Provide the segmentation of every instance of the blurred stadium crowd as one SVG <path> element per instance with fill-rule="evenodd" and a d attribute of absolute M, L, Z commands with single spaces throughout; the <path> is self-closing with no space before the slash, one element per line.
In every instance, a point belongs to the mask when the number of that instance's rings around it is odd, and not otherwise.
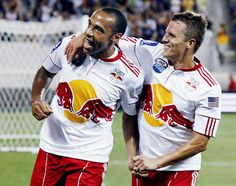
<path fill-rule="evenodd" d="M 172 14 L 178 12 L 188 10 L 192 10 L 196 12 L 202 13 L 207 15 L 206 4 L 206 0 L 115 0 L 117 1 L 111 0 L 0 0 L 0 18 L 11 20 L 34 21 L 46 22 L 55 19 L 75 19 L 85 14 L 91 15 L 92 12 L 102 6 L 112 6 L 120 8 L 126 13 L 129 23 L 128 34 L 133 36 L 142 37 L 145 39 L 150 39 L 160 41 L 164 33 L 164 30 Z M 229 19 L 232 25 L 228 32 L 230 32 L 236 40 L 236 0 L 228 0 L 228 5 Z"/>
<path fill-rule="evenodd" d="M 167 24 L 174 13 L 189 10 L 205 15 L 209 23 L 208 30 L 202 48 L 198 53 L 203 62 L 205 61 L 204 65 L 211 71 L 214 72 L 218 71 L 219 67 L 227 60 L 225 55 L 230 49 L 236 57 L 236 0 L 227 0 L 223 1 L 219 0 L 115 0 L 36 0 L 0 0 L 0 19 L 27 21 L 47 22 L 52 21 L 55 19 L 66 20 L 76 19 L 86 14 L 90 16 L 95 10 L 105 6 L 112 6 L 121 9 L 126 15 L 128 22 L 128 28 L 126 34 L 135 37 L 141 37 L 145 39 L 160 41 L 164 34 Z M 209 2 L 211 7 L 218 2 L 224 14 L 217 17 L 209 16 Z M 217 54 L 212 57 L 214 52 L 209 52 L 209 47 L 213 47 L 211 51 L 215 50 Z M 218 11 L 212 8 L 214 12 Z M 213 26 L 217 23 L 217 27 Z"/>

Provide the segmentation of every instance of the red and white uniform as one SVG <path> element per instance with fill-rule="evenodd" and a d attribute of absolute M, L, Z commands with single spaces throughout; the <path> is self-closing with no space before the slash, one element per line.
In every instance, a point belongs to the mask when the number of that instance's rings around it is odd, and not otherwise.
<path fill-rule="evenodd" d="M 136 104 L 140 95 L 143 83 L 143 74 L 139 68 L 135 65 L 123 54 L 121 50 L 117 48 L 117 54 L 111 58 L 107 59 L 96 59 L 87 55 L 82 65 L 78 66 L 68 64 L 64 54 L 65 48 L 72 37 L 67 37 L 53 49 L 49 56 L 44 60 L 43 65 L 46 70 L 52 73 L 56 73 L 61 72 L 60 81 L 57 88 L 56 93 L 52 101 L 51 105 L 53 112 L 45 121 L 41 131 L 40 142 L 40 148 L 47 152 L 61 156 L 97 162 L 107 162 L 113 145 L 112 125 L 113 117 L 121 103 L 124 111 L 130 115 L 136 115 Z"/>
<path fill-rule="evenodd" d="M 162 55 L 163 49 L 163 45 L 156 42 L 127 37 L 120 40 L 119 45 L 123 52 L 133 60 L 140 64 L 145 74 L 143 93 L 138 120 L 140 137 L 139 148 L 140 154 L 150 157 L 157 157 L 173 151 L 188 142 L 192 137 L 193 131 L 211 137 L 215 137 L 221 116 L 221 88 L 219 84 L 207 69 L 201 65 L 199 61 L 195 57 L 196 66 L 191 69 L 175 69 Z M 195 170 L 199 170 L 201 165 L 201 153 L 170 166 L 167 166 L 158 170 L 172 171 Z"/>

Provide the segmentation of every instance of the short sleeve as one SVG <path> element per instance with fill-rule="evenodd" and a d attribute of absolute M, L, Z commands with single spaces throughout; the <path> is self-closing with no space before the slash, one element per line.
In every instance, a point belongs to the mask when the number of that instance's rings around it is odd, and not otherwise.
<path fill-rule="evenodd" d="M 163 52 L 163 45 L 158 42 L 154 41 L 148 40 L 139 39 L 136 44 L 135 47 L 135 51 L 138 58 L 139 58 L 142 65 L 146 65 L 149 61 L 153 62 L 155 59 L 161 56 L 162 56 Z M 150 60 L 147 60 L 148 59 Z"/>
<path fill-rule="evenodd" d="M 145 40 L 141 38 L 138 39 L 133 37 L 126 37 L 124 36 L 119 42 L 119 46 L 127 56 L 140 66 L 145 70 L 145 67 L 149 67 L 149 65 L 152 65 L 153 61 L 155 61 L 157 58 L 162 57 L 163 51 L 163 46 L 162 44 L 155 41 L 147 40 Z"/>
<path fill-rule="evenodd" d="M 67 37 L 62 40 L 56 45 L 52 49 L 50 53 L 43 62 L 43 67 L 48 71 L 51 73 L 57 73 L 61 71 L 63 65 L 62 63 L 62 59 L 65 58 L 64 54 L 65 48 L 67 45 L 69 41 L 72 37 L 73 36 L 68 36 L 70 37 Z"/>
<path fill-rule="evenodd" d="M 140 63 L 137 57 L 135 49 L 136 43 L 137 43 L 139 39 L 135 38 L 136 37 L 131 37 L 123 36 L 119 41 L 119 46 L 120 48 L 126 56 L 128 56 L 135 64 L 140 66 Z"/>
<path fill-rule="evenodd" d="M 195 121 L 193 130 L 197 132 L 205 135 L 211 137 L 215 137 L 220 122 L 221 116 L 221 101 L 222 95 L 220 86 L 215 86 L 210 90 L 201 95 L 201 99 L 200 99 L 196 109 Z"/>
<path fill-rule="evenodd" d="M 142 90 L 143 84 L 143 74 L 141 74 L 138 78 L 132 81 L 128 82 L 128 88 L 124 89 L 122 95 L 121 100 L 122 98 L 121 106 L 122 104 L 123 111 L 129 115 L 133 115 L 137 114 L 137 104 L 139 100 L 140 95 Z"/>

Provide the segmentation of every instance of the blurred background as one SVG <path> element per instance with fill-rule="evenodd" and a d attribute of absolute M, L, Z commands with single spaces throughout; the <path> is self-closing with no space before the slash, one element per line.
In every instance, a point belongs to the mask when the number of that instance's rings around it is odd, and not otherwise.
<path fill-rule="evenodd" d="M 167 24 L 174 13 L 190 10 L 203 15 L 208 21 L 208 26 L 204 40 L 196 55 L 204 66 L 210 71 L 222 86 L 223 94 L 222 120 L 217 138 L 212 142 L 204 158 L 203 168 L 200 179 L 200 185 L 208 186 L 212 185 L 216 186 L 235 185 L 236 181 L 235 173 L 236 169 L 236 147 L 232 139 L 236 139 L 236 129 L 235 124 L 236 114 L 236 0 L 120 0 L 115 1 L 110 0 L 0 0 L 0 116 L 0 165 L 1 169 L 0 180 L 0 185 L 7 186 L 29 185 L 30 177 L 36 155 L 28 152 L 36 153 L 38 149 L 39 133 L 42 123 L 35 120 L 31 114 L 31 88 L 34 76 L 41 63 L 55 45 L 64 37 L 76 33 L 82 33 L 87 26 L 89 16 L 96 10 L 105 6 L 118 7 L 126 15 L 128 22 L 128 28 L 125 35 L 161 42 Z M 106 185 L 122 186 L 130 185 L 130 176 L 127 167 L 126 157 L 121 128 L 121 118 L 119 112 L 115 118 L 113 131 L 115 138 L 115 145 L 111 157 L 110 166 L 106 180 Z M 46 94 L 45 99 L 50 102 L 57 83 L 57 76 Z"/>
<path fill-rule="evenodd" d="M 145 39 L 152 40 L 161 41 L 165 31 L 165 29 L 173 13 L 189 10 L 199 13 L 205 16 L 209 23 L 205 40 L 201 48 L 196 54 L 201 60 L 204 65 L 212 72 L 213 72 L 223 88 L 224 91 L 236 91 L 236 85 L 231 85 L 233 80 L 234 82 L 236 65 L 235 59 L 236 43 L 236 0 L 151 0 L 76 0 L 0 0 L 0 19 L 28 22 L 39 22 L 43 23 L 48 22 L 54 22 L 58 20 L 76 20 L 85 15 L 89 16 L 97 9 L 104 6 L 110 6 L 119 8 L 124 12 L 128 20 L 128 27 L 126 34 L 130 36 L 141 37 Z"/>

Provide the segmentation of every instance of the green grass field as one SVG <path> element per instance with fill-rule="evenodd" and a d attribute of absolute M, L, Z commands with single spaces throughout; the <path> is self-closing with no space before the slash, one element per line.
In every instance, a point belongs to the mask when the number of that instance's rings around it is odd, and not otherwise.
<path fill-rule="evenodd" d="M 210 143 L 206 152 L 203 153 L 203 161 L 198 182 L 198 186 L 236 186 L 236 118 L 236 114 L 223 114 L 221 124 L 215 139 L 211 139 Z M 0 186 L 25 186 L 29 185 L 31 174 L 36 156 L 35 154 L 27 153 L 17 153 L 13 152 L 5 153 L 1 152 L 0 155 Z M 105 186 L 130 186 L 130 174 L 127 168 L 127 162 L 126 154 L 124 146 L 123 137 L 121 129 L 121 122 L 120 113 L 117 113 L 115 121 L 113 126 L 114 140 L 114 147 L 110 159 L 108 170 L 105 181 Z"/>

